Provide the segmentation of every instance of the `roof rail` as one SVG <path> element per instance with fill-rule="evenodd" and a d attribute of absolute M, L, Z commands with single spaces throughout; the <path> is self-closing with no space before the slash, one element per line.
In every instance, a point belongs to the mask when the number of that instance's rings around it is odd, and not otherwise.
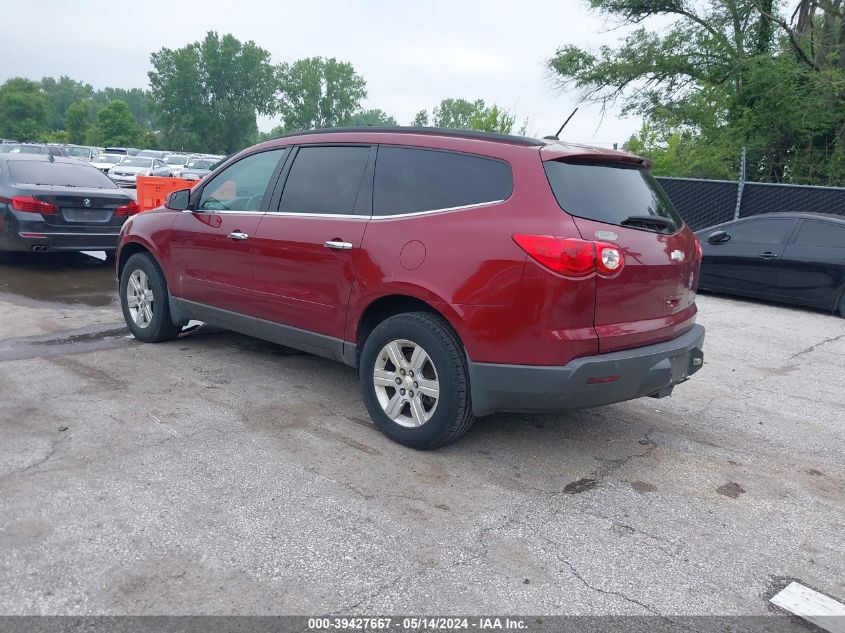
<path fill-rule="evenodd" d="M 337 133 L 347 133 L 351 132 L 362 133 L 409 134 L 443 136 L 483 140 L 529 146 L 541 146 L 545 144 L 543 141 L 529 137 L 480 131 L 448 128 L 401 126 L 355 126 L 348 127 L 322 128 L 293 132 L 274 137 L 272 140 L 291 137 Z"/>

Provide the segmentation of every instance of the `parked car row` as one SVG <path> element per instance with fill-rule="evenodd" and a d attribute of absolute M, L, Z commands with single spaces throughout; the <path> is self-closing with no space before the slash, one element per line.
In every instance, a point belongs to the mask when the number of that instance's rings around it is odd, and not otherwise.
<path fill-rule="evenodd" d="M 208 174 L 224 157 L 219 155 L 202 154 L 121 147 L 102 147 L 33 143 L 20 143 L 11 139 L 3 139 L 0 145 L 0 154 L 46 154 L 71 158 L 90 163 L 121 186 L 135 187 L 137 175 L 168 177 L 183 177 L 189 180 L 199 180 Z"/>

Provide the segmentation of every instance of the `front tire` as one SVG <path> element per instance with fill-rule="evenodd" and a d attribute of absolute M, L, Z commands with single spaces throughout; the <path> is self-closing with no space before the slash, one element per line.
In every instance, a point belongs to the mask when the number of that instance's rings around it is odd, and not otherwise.
<path fill-rule="evenodd" d="M 422 312 L 413 312 L 390 317 L 378 325 L 365 341 L 360 358 L 359 375 L 365 404 L 378 429 L 398 443 L 420 450 L 437 448 L 456 441 L 468 431 L 475 419 L 472 413 L 468 371 L 463 346 L 449 325 L 438 316 Z"/>
<path fill-rule="evenodd" d="M 167 283 L 162 271 L 153 257 L 146 253 L 136 253 L 127 260 L 120 277 L 119 290 L 122 310 L 126 322 L 134 337 L 142 341 L 153 343 L 174 340 L 183 328 L 174 324 L 171 319 Z"/>

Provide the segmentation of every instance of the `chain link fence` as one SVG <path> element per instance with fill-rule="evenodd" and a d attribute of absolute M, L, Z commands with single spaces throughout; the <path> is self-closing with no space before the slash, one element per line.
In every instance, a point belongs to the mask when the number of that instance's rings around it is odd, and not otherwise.
<path fill-rule="evenodd" d="M 772 212 L 813 212 L 845 215 L 845 188 L 730 181 L 659 177 L 657 179 L 687 224 L 695 231 L 740 217 Z"/>

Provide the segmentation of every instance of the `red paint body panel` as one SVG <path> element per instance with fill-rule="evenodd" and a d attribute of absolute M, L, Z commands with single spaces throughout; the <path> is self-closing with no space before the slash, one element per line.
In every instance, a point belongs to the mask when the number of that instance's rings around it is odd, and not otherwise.
<path fill-rule="evenodd" d="M 178 213 L 172 225 L 168 240 L 171 251 L 170 262 L 172 271 L 176 273 L 172 288 L 175 295 L 181 298 L 252 316 L 257 316 L 257 309 L 252 292 L 253 286 L 253 258 L 254 240 L 237 241 L 227 237 L 230 232 L 242 232 L 252 236 L 256 234 L 262 214 L 232 214 L 204 212 L 200 213 Z"/>
<path fill-rule="evenodd" d="M 673 235 L 668 235 L 576 218 L 575 222 L 585 239 L 598 239 L 595 232 L 611 230 L 619 236 L 614 242 L 621 247 L 625 262 L 623 270 L 613 278 L 598 277 L 595 304 L 595 327 L 600 340 L 599 350 L 603 353 L 669 340 L 690 328 L 694 323 L 696 311 L 695 300 L 696 272 L 700 263 L 696 259 L 695 236 L 686 226 Z M 673 250 L 683 253 L 684 261 L 680 262 L 671 260 Z"/>
<path fill-rule="evenodd" d="M 267 213 L 261 220 L 254 243 L 254 301 L 258 317 L 337 338 L 344 338 L 347 306 L 352 286 L 355 280 L 356 260 L 366 255 L 360 249 L 368 218 L 334 218 L 273 214 Z M 330 240 L 352 243 L 352 250 L 333 250 L 325 247 L 324 243 Z"/>
<path fill-rule="evenodd" d="M 230 215 L 159 210 L 136 216 L 122 235 L 120 247 L 134 241 L 145 245 L 161 264 L 174 295 L 355 343 L 362 316 L 373 301 L 396 294 L 426 301 L 452 324 L 474 362 L 526 365 L 563 365 L 575 358 L 650 344 L 673 338 L 693 325 L 696 310 L 694 303 L 698 268 L 693 235 L 686 226 L 673 236 L 574 218 L 559 208 L 542 167 L 543 160 L 578 157 L 634 163 L 642 160 L 624 153 L 572 145 L 551 144 L 541 148 L 473 138 L 403 133 L 368 133 L 364 130 L 282 138 L 250 149 L 228 160 L 220 170 L 246 155 L 272 147 L 355 142 L 437 148 L 496 158 L 511 164 L 514 183 L 512 195 L 505 201 L 449 211 L 400 217 L 317 217 L 263 213 Z M 623 271 L 612 280 L 594 274 L 582 279 L 569 279 L 545 269 L 532 259 L 511 239 L 515 233 L 594 239 L 596 230 L 613 230 L 626 259 Z M 225 237 L 233 229 L 248 233 L 253 239 L 236 244 Z M 323 246 L 328 239 L 352 243 L 352 250 L 330 250 Z M 684 252 L 684 263 L 670 260 L 674 249 Z"/>

